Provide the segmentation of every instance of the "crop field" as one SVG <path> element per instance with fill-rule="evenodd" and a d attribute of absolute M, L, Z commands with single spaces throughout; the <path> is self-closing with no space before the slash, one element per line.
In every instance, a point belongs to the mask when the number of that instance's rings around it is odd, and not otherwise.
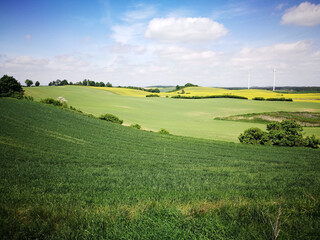
<path fill-rule="evenodd" d="M 0 103 L 0 180 L 0 238 L 5 239 L 238 239 L 275 239 L 276 233 L 280 233 L 277 239 L 316 239 L 320 234 L 320 180 L 319 149 L 255 146 L 160 134 L 136 129 L 106 122 L 56 107 L 34 102 L 1 98 Z M 83 88 L 82 96 L 86 100 L 87 88 Z M 73 88 L 64 88 L 71 92 Z"/>
<path fill-rule="evenodd" d="M 297 93 L 293 94 L 287 93 L 275 92 L 267 90 L 253 89 L 231 90 L 220 88 L 198 87 L 188 87 L 184 89 L 184 96 L 199 96 L 222 95 L 234 95 L 246 97 L 250 99 L 257 97 L 270 98 L 280 98 L 282 97 L 287 98 L 291 98 L 295 101 L 314 102 L 320 103 L 320 93 Z M 150 93 L 139 90 L 123 88 L 109 88 L 91 87 L 93 88 L 101 90 L 109 91 L 120 95 L 127 96 L 144 97 Z M 163 97 L 167 96 L 171 97 L 181 93 L 182 90 L 172 92 L 162 92 L 158 94 Z M 174 88 L 167 88 L 170 90 L 174 90 Z"/>
<path fill-rule="evenodd" d="M 59 87 L 39 87 L 25 88 L 27 95 L 31 95 L 38 101 L 43 98 L 51 97 L 56 99 L 57 97 L 62 96 L 67 99 L 69 105 L 80 109 L 85 112 L 90 113 L 96 116 L 107 113 L 112 113 L 123 119 L 125 124 L 140 124 L 144 130 L 158 131 L 163 128 L 176 135 L 218 140 L 233 142 L 238 142 L 238 136 L 246 129 L 253 127 L 258 127 L 265 131 L 266 124 L 262 123 L 238 122 L 215 120 L 213 119 L 217 117 L 227 117 L 233 115 L 252 113 L 285 111 L 304 112 L 320 112 L 320 104 L 315 102 L 273 102 L 233 99 L 201 99 L 197 100 L 162 98 L 151 98 L 128 96 L 121 95 L 108 91 L 109 88 L 101 88 L 97 89 L 88 87 L 74 86 L 63 86 Z M 314 134 L 320 138 L 320 127 L 305 127 L 304 131 L 306 135 L 310 135 Z M 150 93 L 137 90 L 119 88 L 113 88 L 120 91 L 138 91 L 148 95 Z"/>

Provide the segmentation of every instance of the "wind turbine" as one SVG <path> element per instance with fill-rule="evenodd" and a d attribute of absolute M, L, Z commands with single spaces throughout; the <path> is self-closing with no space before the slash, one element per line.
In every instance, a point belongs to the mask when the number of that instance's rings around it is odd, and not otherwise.
<path fill-rule="evenodd" d="M 276 78 L 275 73 L 276 73 L 276 69 L 274 67 L 273 70 L 273 79 L 274 77 L 273 86 L 273 91 L 275 91 Z"/>

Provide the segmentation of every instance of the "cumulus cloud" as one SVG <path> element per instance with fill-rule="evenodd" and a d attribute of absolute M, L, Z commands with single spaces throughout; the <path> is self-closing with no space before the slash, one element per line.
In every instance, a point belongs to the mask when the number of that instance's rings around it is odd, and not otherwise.
<path fill-rule="evenodd" d="M 304 2 L 299 5 L 300 6 L 295 6 L 286 10 L 285 14 L 282 17 L 282 24 L 290 24 L 304 26 L 313 26 L 319 24 L 320 24 L 320 4 L 313 4 L 308 2 Z"/>
<path fill-rule="evenodd" d="M 216 40 L 227 34 L 228 31 L 223 25 L 208 18 L 171 18 L 156 18 L 150 21 L 148 25 L 147 29 L 145 33 L 145 37 L 148 38 L 166 42 L 191 42 L 212 41 Z"/>

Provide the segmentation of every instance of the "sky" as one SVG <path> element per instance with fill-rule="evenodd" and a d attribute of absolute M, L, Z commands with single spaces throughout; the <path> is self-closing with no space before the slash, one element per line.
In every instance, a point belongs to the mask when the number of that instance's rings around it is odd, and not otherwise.
<path fill-rule="evenodd" d="M 183 85 L 188 82 L 202 86 L 229 87 L 246 87 L 250 76 L 250 86 L 272 86 L 275 68 L 276 86 L 320 86 L 320 1 L 270 0 L 248 0 L 244 1 L 224 0 L 164 0 L 160 1 L 102 0 L 0 0 L 0 75 L 13 76 L 22 83 L 27 79 L 38 81 L 43 85 L 58 79 L 76 82 L 88 79 L 95 81 L 111 82 L 115 86 Z"/>

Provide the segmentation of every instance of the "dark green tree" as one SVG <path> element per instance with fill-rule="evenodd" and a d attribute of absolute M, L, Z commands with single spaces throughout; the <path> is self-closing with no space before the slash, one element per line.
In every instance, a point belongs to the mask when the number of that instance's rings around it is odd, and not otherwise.
<path fill-rule="evenodd" d="M 88 81 L 89 80 L 85 79 L 82 81 L 82 85 L 87 86 L 88 85 Z"/>
<path fill-rule="evenodd" d="M 108 87 L 112 87 L 112 84 L 109 82 L 107 82 L 105 86 Z"/>
<path fill-rule="evenodd" d="M 24 93 L 24 92 L 20 83 L 14 78 L 12 76 L 4 75 L 0 80 L 0 96 L 5 97 L 13 97 L 22 98 Z"/>
<path fill-rule="evenodd" d="M 269 130 L 269 138 L 271 141 L 273 145 L 288 146 L 302 146 L 304 142 L 303 139 L 302 133 L 303 129 L 301 125 L 299 125 L 296 121 L 292 120 L 283 120 L 281 123 L 277 122 L 273 122 L 268 124 L 267 127 L 268 132 Z"/>
<path fill-rule="evenodd" d="M 68 85 L 68 81 L 65 79 L 61 81 L 60 85 Z"/>
<path fill-rule="evenodd" d="M 39 80 L 38 82 L 37 80 L 35 83 L 35 86 L 39 86 L 40 84 Z"/>
<path fill-rule="evenodd" d="M 33 85 L 33 81 L 28 79 L 26 79 L 25 82 L 26 86 L 29 87 Z"/>
<path fill-rule="evenodd" d="M 260 129 L 258 128 L 250 128 L 246 130 L 245 130 L 243 134 L 240 134 L 239 139 L 240 142 L 243 143 L 256 145 L 257 144 L 265 145 L 269 143 L 269 141 L 268 134 Z"/>

